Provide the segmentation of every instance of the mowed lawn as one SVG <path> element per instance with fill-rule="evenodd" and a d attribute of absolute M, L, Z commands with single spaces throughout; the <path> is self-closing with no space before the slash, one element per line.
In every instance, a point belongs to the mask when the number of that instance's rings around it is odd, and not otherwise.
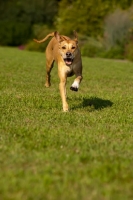
<path fill-rule="evenodd" d="M 68 102 L 70 107 L 70 112 L 64 113 L 62 110 L 62 105 L 58 87 L 59 83 L 57 72 L 57 65 L 55 65 L 51 74 L 52 84 L 50 88 L 44 88 L 45 78 L 45 57 L 44 53 L 23 51 L 13 48 L 4 48 L 0 47 L 0 199 L 3 200 L 129 200 L 133 200 L 133 63 L 126 61 L 101 59 L 97 58 L 87 58 L 83 57 L 83 80 L 77 93 L 69 89 L 73 81 L 74 77 L 68 78 L 67 87 Z"/>

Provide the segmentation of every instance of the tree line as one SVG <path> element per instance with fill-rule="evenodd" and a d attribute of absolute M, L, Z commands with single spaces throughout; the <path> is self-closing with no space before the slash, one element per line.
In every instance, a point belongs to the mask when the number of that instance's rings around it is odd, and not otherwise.
<path fill-rule="evenodd" d="M 40 25 L 47 25 L 47 29 L 48 28 L 56 29 L 60 31 L 64 34 L 71 34 L 74 29 L 78 31 L 79 33 L 90 36 L 97 36 L 103 34 L 103 26 L 102 28 L 103 21 L 106 15 L 117 7 L 121 7 L 121 8 L 125 9 L 131 6 L 133 2 L 132 0 L 118 0 L 120 1 L 114 0 L 88 0 L 90 1 L 82 0 L 49 0 L 1 0 L 0 3 L 0 45 L 11 45 L 15 46 L 26 43 L 33 35 L 33 26 L 37 24 Z"/>
<path fill-rule="evenodd" d="M 87 56 L 95 57 L 96 56 L 114 58 L 127 58 L 133 61 L 133 0 L 88 0 L 90 1 L 82 0 L 13 0 L 0 0 L 0 45 L 16 46 L 25 45 L 23 46 L 29 50 L 45 51 L 44 50 L 47 44 L 37 45 L 31 40 L 35 37 L 38 38 L 42 38 L 50 32 L 57 30 L 62 34 L 66 35 L 71 36 L 74 29 L 78 32 L 82 53 L 82 55 Z"/>
<path fill-rule="evenodd" d="M 3 45 L 10 45 L 15 46 L 26 43 L 28 39 L 32 37 L 33 33 L 33 25 L 36 24 L 46 24 L 49 26 L 53 26 L 54 24 L 55 16 L 57 15 L 58 11 L 58 1 L 56 0 L 5 0 L 1 0 L 0 3 L 0 32 L 0 44 Z"/>

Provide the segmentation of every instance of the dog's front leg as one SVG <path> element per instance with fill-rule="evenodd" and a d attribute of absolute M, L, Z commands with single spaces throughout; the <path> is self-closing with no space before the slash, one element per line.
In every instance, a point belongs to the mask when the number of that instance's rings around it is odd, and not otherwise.
<path fill-rule="evenodd" d="M 73 71 L 76 77 L 73 83 L 70 88 L 70 89 L 74 91 L 78 91 L 79 86 L 83 78 L 82 73 L 82 62 L 80 59 L 79 63 L 75 64 L 73 67 Z"/>
<path fill-rule="evenodd" d="M 67 76 L 65 75 L 62 76 L 62 73 L 59 73 L 60 83 L 59 84 L 59 88 L 62 101 L 63 109 L 64 112 L 67 112 L 69 110 L 67 101 L 66 100 L 66 88 Z"/>
<path fill-rule="evenodd" d="M 74 81 L 70 88 L 70 89 L 74 91 L 78 91 L 79 86 L 82 79 L 82 75 L 78 76 L 77 76 Z"/>

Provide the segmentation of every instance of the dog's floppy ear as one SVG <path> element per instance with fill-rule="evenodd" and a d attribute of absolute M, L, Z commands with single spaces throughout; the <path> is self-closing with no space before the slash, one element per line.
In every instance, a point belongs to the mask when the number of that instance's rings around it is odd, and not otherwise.
<path fill-rule="evenodd" d="M 57 31 L 56 32 L 55 30 L 54 35 L 58 42 L 61 42 L 61 37 Z"/>
<path fill-rule="evenodd" d="M 75 30 L 73 31 L 76 43 L 78 43 L 78 39 L 77 32 Z"/>
<path fill-rule="evenodd" d="M 61 35 L 56 31 L 55 30 L 54 35 L 55 37 L 59 43 L 65 40 L 67 40 L 67 37 Z"/>

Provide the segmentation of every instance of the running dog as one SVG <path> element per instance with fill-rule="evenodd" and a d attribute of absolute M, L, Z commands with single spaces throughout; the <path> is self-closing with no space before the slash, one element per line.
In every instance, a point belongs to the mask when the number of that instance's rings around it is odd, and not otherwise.
<path fill-rule="evenodd" d="M 46 51 L 46 81 L 45 86 L 49 88 L 51 84 L 50 79 L 50 73 L 53 67 L 55 61 L 57 63 L 58 67 L 58 73 L 60 80 L 59 88 L 63 106 L 63 111 L 65 111 L 65 112 L 69 110 L 68 105 L 66 98 L 66 87 L 67 77 L 69 77 L 75 75 L 76 77 L 73 83 L 70 88 L 73 91 L 78 91 L 79 85 L 82 79 L 82 65 L 81 54 L 78 45 L 78 41 L 77 34 L 74 30 L 74 39 L 70 39 L 69 37 L 62 35 L 61 35 L 56 31 L 47 35 L 44 39 L 40 40 L 38 40 L 34 39 L 34 41 L 38 43 L 42 43 L 46 41 L 49 37 L 53 37 L 52 38 L 47 46 Z"/>

